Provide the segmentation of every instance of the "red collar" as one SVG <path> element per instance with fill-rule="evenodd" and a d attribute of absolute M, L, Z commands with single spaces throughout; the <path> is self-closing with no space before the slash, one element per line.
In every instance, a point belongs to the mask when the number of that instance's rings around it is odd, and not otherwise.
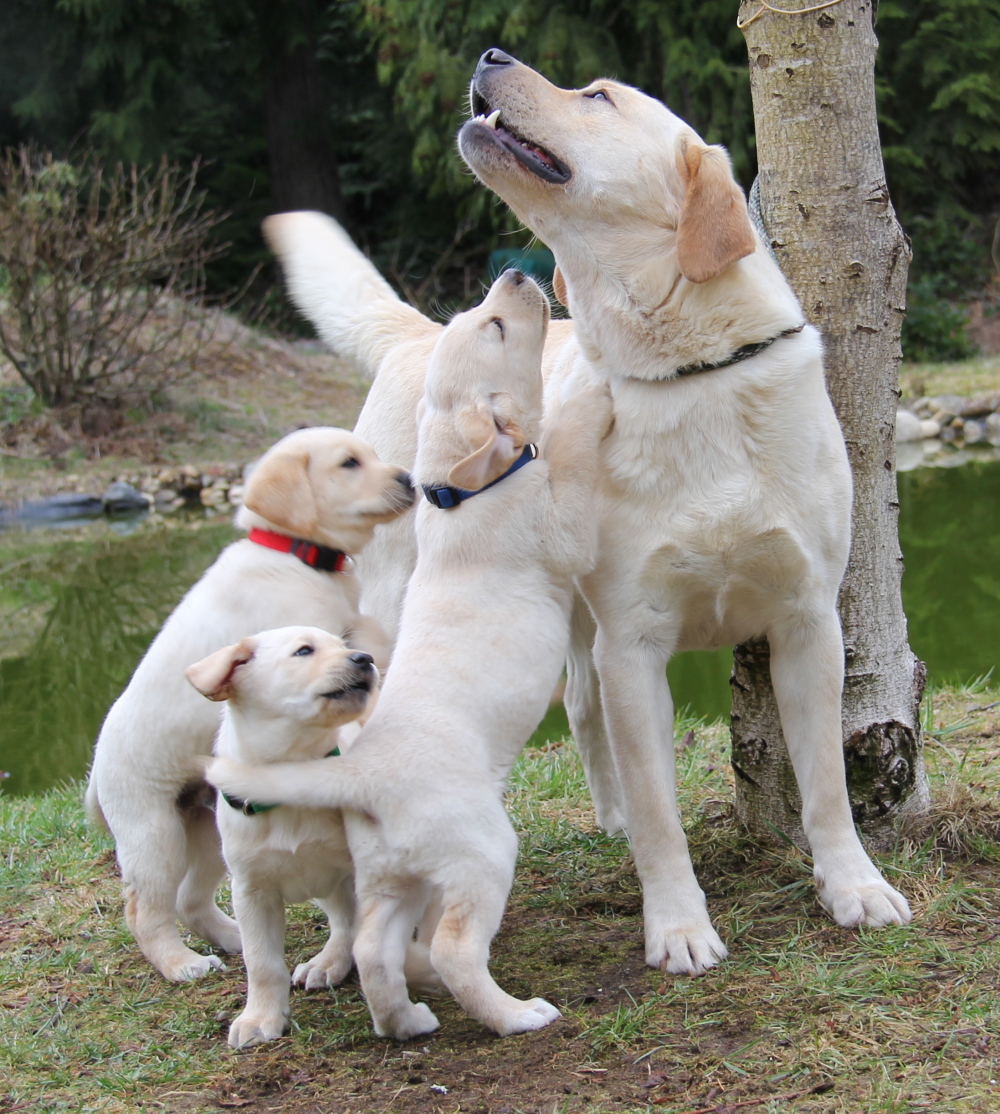
<path fill-rule="evenodd" d="M 320 571 L 331 572 L 343 572 L 348 564 L 349 558 L 346 553 L 329 547 L 317 545 L 306 540 L 297 538 L 277 532 L 252 526 L 248 536 L 250 541 L 270 549 L 291 554 L 307 565 Z"/>

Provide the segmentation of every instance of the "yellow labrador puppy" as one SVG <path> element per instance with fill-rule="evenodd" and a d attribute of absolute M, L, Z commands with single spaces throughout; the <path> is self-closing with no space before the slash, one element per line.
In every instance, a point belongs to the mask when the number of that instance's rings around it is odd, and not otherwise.
<path fill-rule="evenodd" d="M 230 1026 L 229 1044 L 237 1048 L 277 1038 L 287 1029 L 289 1012 L 289 974 L 284 961 L 284 904 L 312 899 L 328 916 L 330 933 L 322 952 L 296 967 L 291 981 L 311 989 L 338 984 L 351 969 L 354 909 L 352 868 L 341 814 L 336 810 L 286 807 L 272 809 L 227 796 L 216 805 L 224 858 L 232 876 L 233 903 L 242 937 L 249 986 L 246 1007 Z M 214 752 L 243 763 L 296 762 L 340 753 L 339 727 L 366 714 L 379 680 L 370 654 L 353 649 L 339 637 L 311 626 L 291 626 L 260 633 L 218 651 L 185 670 L 188 680 L 202 695 L 225 704 Z"/>
<path fill-rule="evenodd" d="M 489 943 L 498 930 L 513 876 L 518 841 L 502 804 L 502 786 L 523 744 L 542 718 L 565 659 L 574 577 L 593 563 L 594 525 L 591 504 L 599 444 L 611 418 L 610 396 L 601 384 L 575 387 L 555 410 L 539 458 L 535 455 L 542 401 L 540 362 L 549 306 L 537 284 L 510 270 L 497 280 L 481 307 L 454 318 L 434 349 L 426 379 L 415 473 L 427 496 L 417 511 L 418 562 L 406 595 L 397 646 L 376 709 L 346 756 L 325 761 L 249 767 L 219 758 L 206 776 L 228 793 L 255 800 L 343 808 L 355 870 L 359 918 L 354 955 L 377 1033 L 402 1040 L 433 1031 L 439 1024 L 428 1006 L 408 1000 L 403 959 L 415 925 L 429 945 L 432 967 L 463 1008 L 500 1035 L 542 1028 L 560 1014 L 541 998 L 522 1002 L 501 991 L 488 972 Z"/>
<path fill-rule="evenodd" d="M 126 921 L 146 957 L 167 979 L 180 981 L 199 977 L 222 964 L 215 955 L 200 955 L 182 943 L 176 924 L 178 918 L 194 933 L 224 951 L 240 951 L 240 937 L 235 922 L 217 908 L 213 895 L 225 872 L 212 808 L 214 795 L 202 778 L 195 757 L 210 750 L 219 714 L 184 681 L 184 668 L 208 653 L 261 630 L 299 621 L 344 635 L 357 648 L 369 651 L 384 666 L 388 650 L 380 626 L 359 611 L 359 588 L 350 557 L 364 547 L 379 524 L 394 519 L 411 505 L 414 497 L 407 471 L 381 462 L 366 442 L 345 430 L 317 427 L 290 434 L 266 453 L 251 474 L 237 521 L 250 535 L 228 547 L 171 614 L 107 716 L 97 741 L 85 802 L 92 819 L 105 822 L 113 834 L 124 884 Z"/>

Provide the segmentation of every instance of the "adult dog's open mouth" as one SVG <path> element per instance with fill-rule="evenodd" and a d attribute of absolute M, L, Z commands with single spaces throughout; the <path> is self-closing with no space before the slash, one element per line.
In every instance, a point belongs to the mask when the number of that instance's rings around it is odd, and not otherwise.
<path fill-rule="evenodd" d="M 473 118 L 466 126 L 475 126 L 491 137 L 494 143 L 508 151 L 523 165 L 536 176 L 545 181 L 564 185 L 571 178 L 571 171 L 563 162 L 546 149 L 523 137 L 501 122 L 501 110 L 492 109 L 484 97 L 475 88 L 472 92 L 472 104 Z"/>

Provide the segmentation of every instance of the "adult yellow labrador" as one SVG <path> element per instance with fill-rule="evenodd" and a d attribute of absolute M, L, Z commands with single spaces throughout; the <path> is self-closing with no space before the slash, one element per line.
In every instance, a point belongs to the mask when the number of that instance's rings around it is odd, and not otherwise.
<path fill-rule="evenodd" d="M 550 396 L 568 379 L 610 383 L 615 413 L 613 430 L 602 443 L 597 498 L 599 561 L 579 585 L 588 606 L 576 608 L 566 701 L 602 826 L 629 835 L 644 891 L 647 962 L 674 972 L 700 973 L 726 956 L 694 874 L 676 807 L 671 702 L 664 665 L 679 650 L 713 648 L 766 634 L 784 733 L 798 780 L 820 902 L 841 925 L 906 923 L 911 915 L 905 898 L 885 882 L 855 833 L 846 789 L 840 719 L 844 648 L 835 604 L 849 549 L 851 479 L 843 439 L 825 389 L 821 340 L 756 233 L 723 149 L 707 145 L 663 104 L 629 87 L 603 79 L 581 90 L 563 90 L 495 48 L 482 56 L 470 87 L 474 116 L 459 133 L 464 161 L 555 252 L 557 294 L 572 311 L 572 323 L 552 323 L 544 364 Z M 333 347 L 377 375 L 357 428 L 385 455 L 412 460 L 416 404 L 426 360 L 439 328 L 399 301 L 337 227 L 315 214 L 288 214 L 271 220 L 266 231 L 285 266 L 292 295 Z M 411 538 L 396 527 L 375 541 L 366 573 L 366 606 L 391 630 L 411 557 Z"/>

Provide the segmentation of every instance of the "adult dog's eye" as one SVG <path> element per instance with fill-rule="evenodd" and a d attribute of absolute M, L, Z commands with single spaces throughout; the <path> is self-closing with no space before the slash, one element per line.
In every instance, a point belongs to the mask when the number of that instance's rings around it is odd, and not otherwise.
<path fill-rule="evenodd" d="M 495 325 L 498 329 L 502 339 L 505 335 L 505 327 L 503 322 L 501 318 L 496 317 L 491 320 L 491 324 Z"/>
<path fill-rule="evenodd" d="M 613 103 L 605 91 L 601 90 L 598 90 L 584 95 L 589 99 L 603 100 L 609 103 Z"/>
<path fill-rule="evenodd" d="M 341 467 L 346 468 L 356 468 L 361 466 L 359 460 L 354 457 L 350 457 L 342 462 Z"/>
<path fill-rule="evenodd" d="M 292 656 L 308 656 L 314 653 L 314 647 L 307 645 L 303 645 L 294 652 Z"/>

